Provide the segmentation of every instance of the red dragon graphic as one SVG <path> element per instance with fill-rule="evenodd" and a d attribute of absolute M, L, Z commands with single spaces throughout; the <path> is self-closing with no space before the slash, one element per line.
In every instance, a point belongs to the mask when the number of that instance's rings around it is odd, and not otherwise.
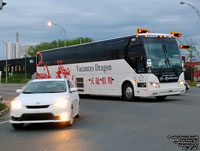
<path fill-rule="evenodd" d="M 63 75 L 65 79 L 66 78 L 70 75 L 70 70 L 68 67 L 66 70 L 62 64 L 62 62 L 60 59 L 58 62 L 57 60 L 58 68 L 58 72 L 56 72 L 57 76 L 55 77 L 59 78 L 63 78 L 60 76 Z"/>
<path fill-rule="evenodd" d="M 47 73 L 41 74 L 43 73 L 38 73 L 37 71 L 37 79 L 47 79 L 51 78 L 51 76 L 47 65 L 44 65 L 43 68 L 44 71 L 47 71 Z"/>
<path fill-rule="evenodd" d="M 47 71 L 47 73 L 38 73 L 37 71 L 37 79 L 47 79 L 51 78 L 51 76 L 47 65 L 44 65 L 43 68 L 44 71 Z M 42 56 L 41 52 L 37 52 L 38 57 L 39 55 L 38 59 L 40 56 L 40 59 L 37 65 L 37 67 L 41 65 L 43 60 L 43 56 Z"/>

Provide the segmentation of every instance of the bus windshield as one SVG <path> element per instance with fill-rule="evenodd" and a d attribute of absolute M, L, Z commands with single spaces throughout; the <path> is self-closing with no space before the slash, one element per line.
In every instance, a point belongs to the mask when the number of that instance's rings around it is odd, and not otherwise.
<path fill-rule="evenodd" d="M 176 40 L 171 38 L 166 39 L 150 38 L 144 38 L 144 46 L 147 54 L 147 58 L 152 60 L 152 68 L 156 69 L 157 68 L 179 68 L 182 66 L 182 62 L 180 57 L 180 53 Z"/>

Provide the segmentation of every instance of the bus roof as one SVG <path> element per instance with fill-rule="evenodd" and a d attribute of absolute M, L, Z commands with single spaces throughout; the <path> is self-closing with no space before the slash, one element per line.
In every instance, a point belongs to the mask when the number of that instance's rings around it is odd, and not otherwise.
<path fill-rule="evenodd" d="M 126 36 L 114 38 L 102 40 L 91 42 L 79 44 L 75 45 L 67 46 L 56 48 L 45 50 L 41 51 L 44 52 L 60 49 L 62 48 L 66 48 L 77 47 L 93 44 L 97 44 L 103 42 L 111 41 L 116 40 L 125 39 L 133 37 L 137 36 L 135 35 L 142 36 L 154 37 L 159 36 L 165 36 L 169 38 L 173 38 L 173 36 L 169 34 L 157 33 L 143 33 L 141 34 L 137 34 Z"/>
<path fill-rule="evenodd" d="M 145 36 L 145 35 L 149 37 L 163 36 L 165 36 L 169 38 L 173 38 L 173 35 L 169 34 L 157 33 L 144 33 L 140 34 L 136 34 L 140 36 Z"/>

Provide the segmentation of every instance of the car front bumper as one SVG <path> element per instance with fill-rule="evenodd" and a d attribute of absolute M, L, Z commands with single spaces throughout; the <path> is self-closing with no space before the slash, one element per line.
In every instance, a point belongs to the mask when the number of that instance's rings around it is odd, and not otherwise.
<path fill-rule="evenodd" d="M 54 122 L 52 123 L 59 122 L 63 122 L 70 121 L 71 115 L 71 109 L 67 107 L 60 109 L 56 108 L 52 105 L 51 104 L 48 108 L 42 109 L 29 109 L 25 106 L 22 107 L 22 109 L 18 109 L 18 110 L 11 109 L 10 115 L 10 119 L 9 122 L 14 124 L 27 123 L 49 123 Z M 64 119 L 61 118 L 61 114 L 63 114 L 63 112 L 66 116 L 66 118 Z"/>

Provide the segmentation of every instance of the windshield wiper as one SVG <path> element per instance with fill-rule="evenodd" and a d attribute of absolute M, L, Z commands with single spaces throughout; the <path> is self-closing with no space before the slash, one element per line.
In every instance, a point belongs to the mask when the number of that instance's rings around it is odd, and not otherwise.
<path fill-rule="evenodd" d="M 22 92 L 25 94 L 32 94 L 34 92 Z"/>
<path fill-rule="evenodd" d="M 65 91 L 54 91 L 50 92 L 44 92 L 47 93 L 58 93 L 67 92 Z"/>
<path fill-rule="evenodd" d="M 166 63 L 167 67 L 170 67 L 171 66 L 169 58 L 167 56 L 168 53 L 167 52 L 166 46 L 164 44 L 163 46 L 163 50 L 165 57 L 165 65 Z"/>
<path fill-rule="evenodd" d="M 166 62 L 168 63 L 169 67 L 171 66 L 169 58 L 166 56 Z"/>

